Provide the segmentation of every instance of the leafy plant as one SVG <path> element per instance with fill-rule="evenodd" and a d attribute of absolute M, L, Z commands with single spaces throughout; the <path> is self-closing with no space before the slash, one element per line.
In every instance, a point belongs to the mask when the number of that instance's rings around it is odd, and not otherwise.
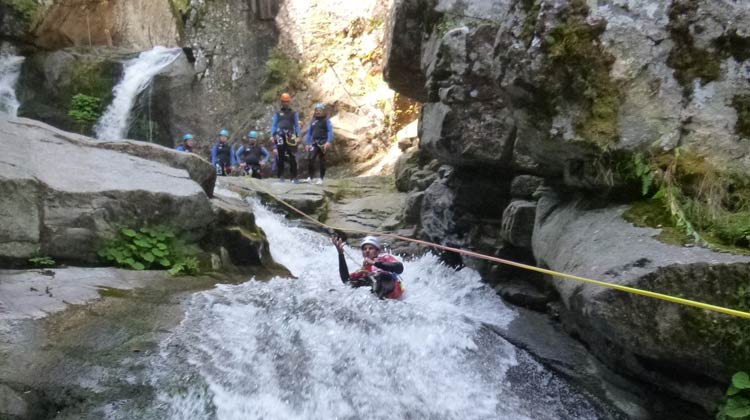
<path fill-rule="evenodd" d="M 56 265 L 56 261 L 52 258 L 48 256 L 37 256 L 39 257 L 35 257 L 28 259 L 28 261 L 32 266 L 37 267 L 48 267 Z"/>
<path fill-rule="evenodd" d="M 277 99 L 278 95 L 285 91 L 294 90 L 302 85 L 302 65 L 276 47 L 272 50 L 266 63 L 266 77 L 264 83 L 264 90 L 260 99 L 267 103 L 272 103 Z"/>
<path fill-rule="evenodd" d="M 750 420 L 750 376 L 747 372 L 741 371 L 734 374 L 730 385 L 726 392 L 724 402 L 720 406 L 716 418 L 718 420 L 736 419 L 743 420 Z"/>
<path fill-rule="evenodd" d="M 136 270 L 155 269 L 168 269 L 170 274 L 194 274 L 200 271 L 197 258 L 186 250 L 186 245 L 168 227 L 162 226 L 156 227 L 143 227 L 137 230 L 129 228 L 124 228 L 119 231 L 119 236 L 98 251 L 98 256 L 104 260 L 122 267 Z"/>
<path fill-rule="evenodd" d="M 83 132 L 84 128 L 90 127 L 92 125 L 98 120 L 101 115 L 102 102 L 99 98 L 79 93 L 73 96 L 69 108 L 68 115 L 79 124 L 79 131 Z"/>

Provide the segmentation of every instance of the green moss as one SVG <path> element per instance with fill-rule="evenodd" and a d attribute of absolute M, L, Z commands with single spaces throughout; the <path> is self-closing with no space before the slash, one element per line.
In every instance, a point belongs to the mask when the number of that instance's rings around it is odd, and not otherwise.
<path fill-rule="evenodd" d="M 592 24 L 587 22 L 588 8 L 583 0 L 573 0 L 566 8 L 562 9 L 558 16 L 560 23 L 549 31 L 543 41 L 542 46 L 546 53 L 544 71 L 545 77 L 542 95 L 542 108 L 553 115 L 560 104 L 567 102 L 577 105 L 580 109 L 573 121 L 573 126 L 577 134 L 585 141 L 605 149 L 619 140 L 618 116 L 622 94 L 620 88 L 610 77 L 610 71 L 615 59 L 613 55 L 606 51 L 599 39 L 606 26 L 604 22 Z"/>
<path fill-rule="evenodd" d="M 735 126 L 735 133 L 746 139 L 750 139 L 750 95 L 746 94 L 734 96 L 732 100 L 732 107 L 737 111 L 737 120 Z"/>
<path fill-rule="evenodd" d="M 302 73 L 302 65 L 296 61 L 277 48 L 272 50 L 266 63 L 266 73 L 264 83 L 263 92 L 260 98 L 267 103 L 272 103 L 276 101 L 281 93 L 297 90 L 301 87 L 303 82 Z"/>
<path fill-rule="evenodd" d="M 660 228 L 662 230 L 655 238 L 665 243 L 680 246 L 693 242 L 686 234 L 676 227 L 669 213 L 663 200 L 657 199 L 649 199 L 633 203 L 630 208 L 623 213 L 623 218 L 634 225 L 640 227 Z"/>
<path fill-rule="evenodd" d="M 29 23 L 33 20 L 39 7 L 39 6 L 35 0 L 8 0 L 5 2 L 18 13 L 22 19 Z"/>
<path fill-rule="evenodd" d="M 523 0 L 522 5 L 525 15 L 524 21 L 521 30 L 520 37 L 523 41 L 525 45 L 529 45 L 533 39 L 536 32 L 536 27 L 538 22 L 538 18 L 541 6 L 541 3 L 535 0 Z"/>
<path fill-rule="evenodd" d="M 704 84 L 718 79 L 720 75 L 720 57 L 716 51 L 710 51 L 696 47 L 690 29 L 691 24 L 697 20 L 698 4 L 696 0 L 676 0 L 671 3 L 668 12 L 669 19 L 668 30 L 674 44 L 667 59 L 667 65 L 674 69 L 674 76 L 681 85 L 686 95 L 691 95 L 693 87 L 693 81 L 698 79 Z"/>
<path fill-rule="evenodd" d="M 105 297 L 125 298 L 132 297 L 134 291 L 130 290 L 120 289 L 108 287 L 98 287 L 98 289 L 100 296 Z"/>
<path fill-rule="evenodd" d="M 728 355 L 731 370 L 746 369 L 750 364 L 750 322 L 740 318 L 716 314 L 708 311 L 689 311 L 683 319 L 686 333 L 695 337 L 696 342 L 710 343 L 711 346 Z M 730 295 L 719 301 L 710 303 L 746 312 L 750 311 L 750 284 L 746 283 L 737 285 L 736 289 L 724 291 L 723 295 Z M 727 284 L 719 279 L 715 279 L 712 283 Z"/>

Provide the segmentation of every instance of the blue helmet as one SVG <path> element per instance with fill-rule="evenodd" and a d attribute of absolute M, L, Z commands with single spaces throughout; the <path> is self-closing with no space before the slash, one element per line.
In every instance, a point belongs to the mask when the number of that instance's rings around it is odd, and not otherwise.
<path fill-rule="evenodd" d="M 184 140 L 182 141 L 184 141 L 188 140 L 193 139 L 193 135 L 188 133 L 186 135 L 185 133 L 182 139 Z"/>
<path fill-rule="evenodd" d="M 255 131 L 250 131 L 248 134 L 248 138 L 256 138 L 258 137 L 258 133 Z"/>
<path fill-rule="evenodd" d="M 325 105 L 322 103 L 316 103 L 314 107 L 315 110 L 325 110 Z"/>
<path fill-rule="evenodd" d="M 220 136 L 223 136 L 228 137 L 229 136 L 229 132 L 225 129 L 222 129 L 219 133 Z"/>

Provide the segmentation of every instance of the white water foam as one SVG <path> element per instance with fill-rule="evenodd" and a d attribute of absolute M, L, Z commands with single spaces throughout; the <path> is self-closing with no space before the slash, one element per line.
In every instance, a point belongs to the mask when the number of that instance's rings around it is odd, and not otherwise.
<path fill-rule="evenodd" d="M 161 346 L 160 355 L 154 363 L 152 383 L 158 390 L 157 402 L 142 418 L 293 419 L 584 419 L 600 418 L 587 399 L 493 332 L 492 326 L 505 327 L 516 315 L 500 301 L 492 290 L 480 283 L 478 274 L 466 268 L 458 273 L 444 266 L 432 255 L 405 263 L 406 293 L 401 301 L 379 300 L 366 290 L 346 288 L 339 279 L 336 252 L 326 237 L 292 225 L 254 202 L 256 221 L 267 234 L 274 259 L 288 267 L 298 279 L 276 278 L 266 282 L 254 281 L 239 285 L 222 285 L 210 291 L 195 294 L 188 300 L 185 320 Z M 541 388 L 542 402 L 525 393 Z M 511 369 L 515 383 L 509 379 Z"/>
<path fill-rule="evenodd" d="M 120 140 L 126 136 L 131 123 L 131 111 L 139 94 L 149 86 L 153 78 L 176 59 L 183 51 L 178 48 L 168 48 L 157 46 L 151 50 L 140 53 L 138 57 L 125 63 L 123 79 L 115 86 L 113 100 L 95 126 L 94 130 L 98 139 L 107 140 Z"/>
<path fill-rule="evenodd" d="M 15 117 L 20 104 L 17 99 L 15 92 L 15 88 L 20 72 L 24 57 L 8 54 L 0 54 L 0 113 L 9 115 Z"/>

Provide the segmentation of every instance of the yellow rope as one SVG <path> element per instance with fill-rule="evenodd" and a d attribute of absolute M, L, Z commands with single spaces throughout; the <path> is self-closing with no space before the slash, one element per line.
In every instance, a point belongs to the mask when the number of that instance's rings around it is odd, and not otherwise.
<path fill-rule="evenodd" d="M 707 310 L 741 318 L 750 319 L 750 313 L 664 294 L 592 279 L 541 268 L 474 252 L 446 246 L 393 234 L 375 232 L 357 229 L 333 227 L 317 220 L 301 211 L 285 201 L 253 182 L 256 188 L 311 222 L 332 231 L 337 231 L 363 234 L 368 235 L 377 235 L 407 241 L 426 246 L 453 252 L 460 254 L 516 267 L 564 279 L 568 279 L 634 294 Z"/>

